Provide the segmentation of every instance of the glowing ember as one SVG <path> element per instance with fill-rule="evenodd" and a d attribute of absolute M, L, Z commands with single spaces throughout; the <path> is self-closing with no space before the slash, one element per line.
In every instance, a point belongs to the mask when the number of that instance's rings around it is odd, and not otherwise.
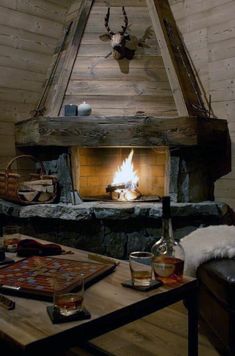
<path fill-rule="evenodd" d="M 133 164 L 132 163 L 132 159 L 134 152 L 132 149 L 127 159 L 125 159 L 121 166 L 118 169 L 115 173 L 113 180 L 112 185 L 118 185 L 125 184 L 126 187 L 129 188 L 133 187 L 134 189 L 137 185 L 139 180 L 139 178 L 134 170 Z"/>
<path fill-rule="evenodd" d="M 141 194 L 137 188 L 138 184 L 139 178 L 134 170 L 133 164 L 132 163 L 132 159 L 134 152 L 132 149 L 127 159 L 124 160 L 122 164 L 115 173 L 114 178 L 112 184 L 106 187 L 106 192 L 111 193 L 112 200 L 129 201 L 134 200 L 140 197 Z"/>

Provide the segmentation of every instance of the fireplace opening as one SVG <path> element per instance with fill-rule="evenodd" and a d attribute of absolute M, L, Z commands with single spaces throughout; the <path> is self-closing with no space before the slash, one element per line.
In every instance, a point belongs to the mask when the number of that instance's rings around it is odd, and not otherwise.
<path fill-rule="evenodd" d="M 74 147 L 72 156 L 73 175 L 75 188 L 80 194 L 81 198 L 85 201 L 97 200 L 106 201 L 159 201 L 162 196 L 168 193 L 169 169 L 169 147 L 139 148 L 140 147 L 132 148 L 82 148 Z"/>
<path fill-rule="evenodd" d="M 138 188 L 139 178 L 136 171 L 135 172 L 134 166 L 132 160 L 134 154 L 134 150 L 132 148 L 128 156 L 116 170 L 111 184 L 106 187 L 106 192 L 109 192 L 112 200 L 123 201 L 131 201 L 136 200 L 142 196 L 141 192 Z"/>

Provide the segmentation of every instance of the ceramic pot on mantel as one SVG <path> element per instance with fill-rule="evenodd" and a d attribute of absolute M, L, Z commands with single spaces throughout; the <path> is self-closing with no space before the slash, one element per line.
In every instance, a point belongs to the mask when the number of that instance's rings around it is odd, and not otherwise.
<path fill-rule="evenodd" d="M 81 116 L 86 116 L 90 115 L 92 110 L 90 104 L 89 104 L 84 101 L 84 102 L 79 105 L 78 108 L 78 115 Z"/>

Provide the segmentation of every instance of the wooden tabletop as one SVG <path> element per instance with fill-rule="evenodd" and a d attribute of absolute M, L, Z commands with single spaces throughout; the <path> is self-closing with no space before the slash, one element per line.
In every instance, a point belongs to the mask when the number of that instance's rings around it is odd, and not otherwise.
<path fill-rule="evenodd" d="M 189 277 L 185 277 L 182 283 L 178 284 L 173 287 L 165 286 L 146 292 L 138 291 L 123 287 L 121 283 L 130 278 L 130 273 L 128 263 L 122 260 L 115 271 L 90 287 L 85 292 L 85 306 L 91 314 L 91 319 L 58 324 L 53 324 L 50 319 L 47 313 L 46 307 L 52 303 L 19 297 L 11 296 L 9 297 L 16 302 L 16 306 L 14 310 L 6 310 L 0 306 L 0 341 L 4 340 L 15 348 L 27 354 L 50 349 L 52 344 L 56 348 L 66 347 L 67 348 L 97 336 L 162 308 L 179 300 L 186 298 L 196 291 L 197 285 L 197 280 Z M 63 246 L 63 250 L 70 250 L 74 254 L 55 256 L 58 258 L 64 258 L 76 260 L 88 260 L 88 252 L 75 249 Z"/>

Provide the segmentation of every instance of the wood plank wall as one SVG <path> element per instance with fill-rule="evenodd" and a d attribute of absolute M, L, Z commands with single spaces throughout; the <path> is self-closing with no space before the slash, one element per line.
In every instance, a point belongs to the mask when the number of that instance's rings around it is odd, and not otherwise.
<path fill-rule="evenodd" d="M 174 101 L 165 70 L 157 41 L 154 32 L 152 38 L 146 42 L 149 47 L 137 49 L 135 57 L 131 60 L 124 59 L 117 61 L 110 56 L 111 48 L 110 41 L 104 42 L 98 37 L 105 33 L 104 18 L 107 11 L 107 5 L 105 0 L 95 0 L 82 40 L 64 102 L 65 103 L 79 104 L 85 100 L 92 105 L 94 115 L 134 115 L 138 112 L 143 112 L 148 115 L 165 116 L 176 116 L 176 110 Z M 125 3 L 121 0 L 110 0 L 109 3 L 111 7 L 110 20 L 109 24 L 112 31 L 120 31 L 123 24 L 123 17 L 121 9 L 122 5 L 124 4 L 128 16 L 130 33 L 140 39 L 144 34 L 146 29 L 151 25 L 151 21 L 145 0 L 126 0 Z M 63 107 L 61 114 L 63 116 Z"/>
<path fill-rule="evenodd" d="M 58 1 L 54 0 L 0 0 L 0 169 L 4 169 L 11 156 L 15 156 L 14 122 L 22 120 L 30 116 L 30 112 L 35 108 L 41 94 L 43 85 L 45 81 L 48 68 L 52 60 L 53 54 L 63 34 L 65 15 L 72 0 L 62 0 Z"/>
<path fill-rule="evenodd" d="M 190 54 L 207 94 L 212 96 L 212 107 L 216 116 L 228 120 L 230 133 L 232 144 L 232 162 L 233 169 L 231 173 L 216 182 L 215 199 L 226 202 L 235 210 L 235 83 L 235 19 L 234 15 L 235 11 L 235 0 L 169 0 L 178 25 Z"/>

